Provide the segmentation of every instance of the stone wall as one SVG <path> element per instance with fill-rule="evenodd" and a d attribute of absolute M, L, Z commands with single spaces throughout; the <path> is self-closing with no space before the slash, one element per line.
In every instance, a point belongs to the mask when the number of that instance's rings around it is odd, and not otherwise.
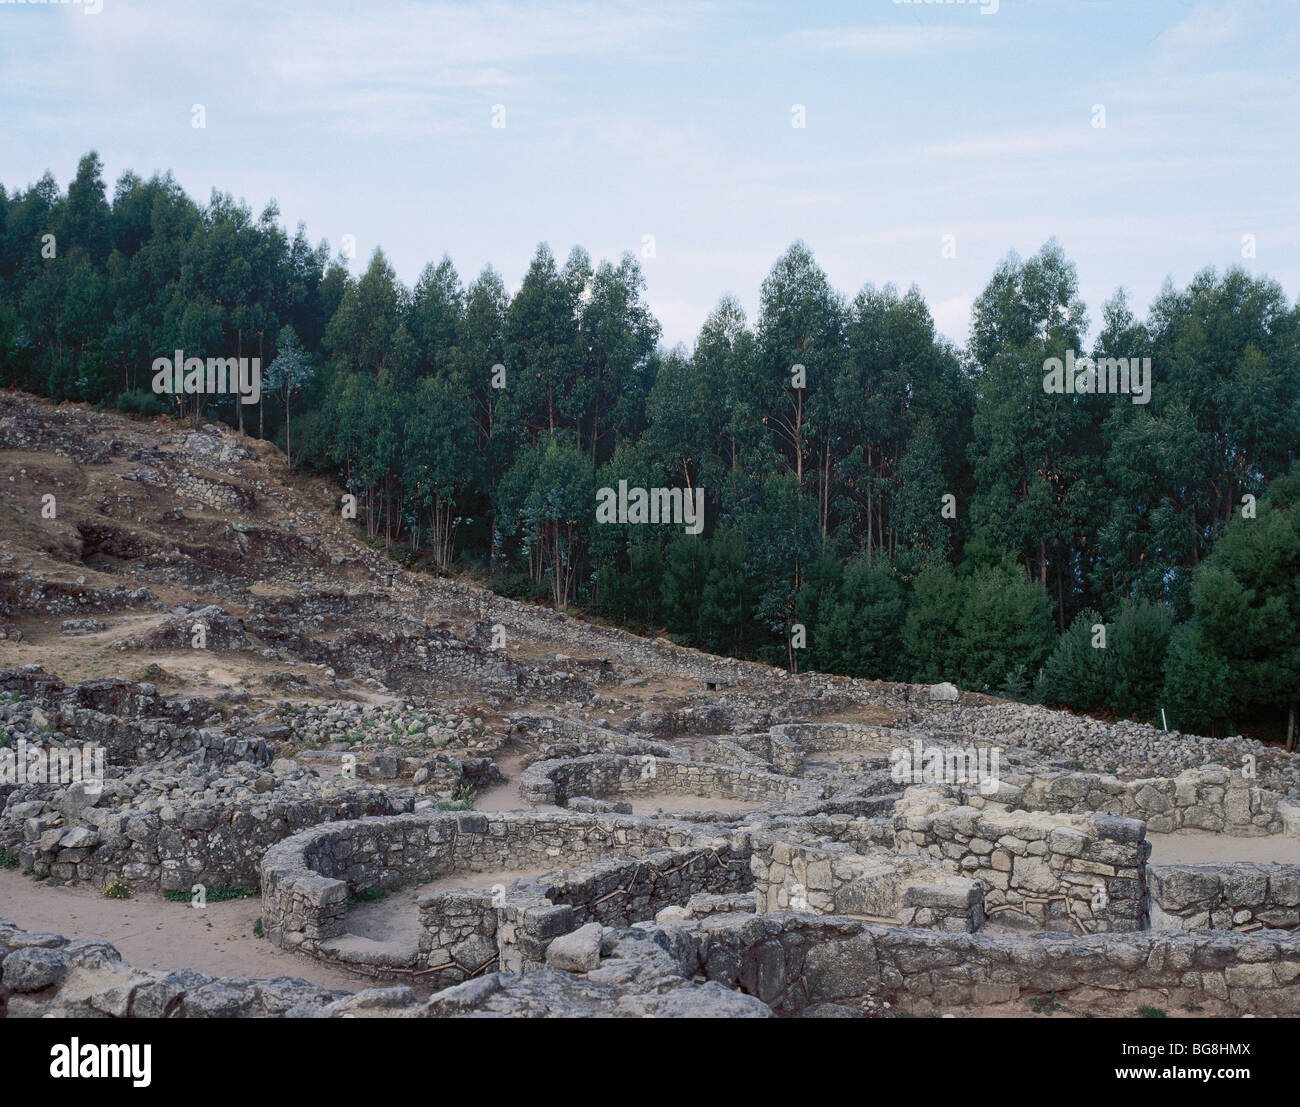
<path fill-rule="evenodd" d="M 697 973 L 728 988 L 740 987 L 784 1015 L 796 1015 L 816 1006 L 823 1013 L 863 1014 L 864 1009 L 916 1015 L 972 1008 L 1028 1015 L 1030 1001 L 1078 1000 L 1103 1004 L 1116 1014 L 1134 1016 L 1140 1004 L 1170 1009 L 1192 1004 L 1209 1015 L 1243 1014 L 1294 1016 L 1300 1014 L 1300 935 L 1265 930 L 1252 935 L 1155 932 L 1120 933 L 1072 937 L 1060 934 L 953 934 L 915 928 L 885 928 L 852 920 L 784 913 L 776 915 L 727 916 L 638 927 L 631 931 L 674 951 L 687 978 Z"/>
<path fill-rule="evenodd" d="M 723 798 L 757 803 L 784 800 L 805 794 L 822 794 L 815 785 L 765 772 L 703 762 L 670 760 L 649 755 L 633 756 L 597 754 L 577 758 L 536 762 L 520 775 L 519 792 L 522 800 L 535 806 L 564 806 L 571 795 L 606 799 L 625 796 L 667 794 Z"/>
<path fill-rule="evenodd" d="M 977 741 L 982 745 L 997 745 L 1008 749 L 1021 747 L 1048 758 L 1068 760 L 1061 768 L 1145 778 L 1173 778 L 1184 771 L 1218 763 L 1239 771 L 1245 754 L 1255 758 L 1260 785 L 1278 793 L 1300 795 L 1300 758 L 1276 756 L 1278 747 L 1242 737 L 1215 739 L 1170 731 L 1130 721 L 1110 722 L 1040 706 L 996 701 L 967 693 L 955 704 L 924 704 L 918 696 L 912 698 L 912 718 L 928 731 L 960 743 Z"/>
<path fill-rule="evenodd" d="M 1090 773 L 1039 774 L 1024 788 L 1022 803 L 1027 809 L 1069 813 L 1104 811 L 1144 820 L 1152 833 L 1165 833 L 1187 828 L 1236 836 L 1265 836 L 1284 832 L 1284 824 L 1277 793 L 1259 787 L 1255 780 L 1216 764 L 1182 772 L 1175 777 L 1120 781 L 1116 777 Z"/>
<path fill-rule="evenodd" d="M 870 755 L 887 755 L 896 747 L 909 745 L 912 736 L 908 733 L 894 728 L 864 724 L 838 723 L 791 723 L 772 727 L 772 733 L 796 746 L 806 754 L 847 751 Z"/>
<path fill-rule="evenodd" d="M 119 877 L 133 887 L 150 886 L 164 891 L 189 888 L 193 885 L 258 887 L 262 857 L 273 844 L 320 822 L 370 815 L 388 815 L 410 809 L 413 802 L 364 785 L 356 785 L 333 796 L 279 798 L 272 796 L 261 806 L 232 801 L 179 806 L 164 812 L 136 812 L 89 808 L 80 812 L 78 826 L 46 815 L 33 815 L 22 820 L 23 839 L 17 850 L 20 864 L 39 875 L 88 882 L 100 887 Z"/>
<path fill-rule="evenodd" d="M 722 763 L 742 765 L 747 758 L 758 762 L 754 767 L 789 776 L 802 776 L 804 767 L 804 751 L 800 744 L 784 734 L 782 727 L 775 727 L 765 732 L 719 736 L 708 739 L 711 751 L 719 755 L 717 759 Z"/>
<path fill-rule="evenodd" d="M 781 840 L 768 834 L 753 834 L 750 862 L 754 880 L 756 910 L 763 912 L 792 909 L 860 919 L 895 926 L 923 926 L 961 932 L 980 930 L 984 920 L 983 890 L 975 881 L 947 873 L 940 865 L 917 858 L 883 854 L 863 855 L 840 843 L 808 844 Z"/>
<path fill-rule="evenodd" d="M 666 744 L 616 732 L 578 720 L 547 714 L 520 713 L 507 716 L 507 724 L 537 742 L 551 757 L 573 757 L 597 753 L 615 753 L 633 756 L 650 755 L 658 757 L 679 758 L 683 756 L 680 750 Z"/>
<path fill-rule="evenodd" d="M 459 687 L 465 685 L 511 693 L 529 690 L 560 699 L 586 701 L 592 697 L 592 686 L 608 678 L 604 673 L 576 672 L 555 661 L 529 664 L 512 661 L 505 651 L 474 645 L 449 630 L 416 626 L 384 632 L 342 625 L 329 637 L 301 630 L 301 619 L 266 617 L 249 626 L 259 638 L 303 661 L 323 665 L 342 673 L 377 676 L 388 686 L 426 695 L 431 680 Z"/>
<path fill-rule="evenodd" d="M 170 972 L 130 967 L 109 943 L 25 932 L 0 918 L 0 1012 L 10 1017 L 466 1017 L 747 1017 L 894 1014 L 924 1016 L 942 1011 L 1020 1015 L 1032 1014 L 1031 1004 L 1075 1003 L 1117 1016 L 1135 1016 L 1141 1004 L 1172 1011 L 1186 1006 L 1210 1016 L 1300 1016 L 1300 935 L 1269 931 L 1219 934 L 1156 932 L 1088 936 L 957 934 L 910 928 L 884 928 L 850 919 L 781 913 L 776 915 L 724 914 L 602 931 L 596 949 L 598 970 L 581 973 L 542 970 L 524 976 L 491 972 L 421 1000 L 406 987 L 373 988 L 354 994 L 328 990 L 284 975 L 272 980 L 215 978 L 188 968 Z"/>
<path fill-rule="evenodd" d="M 516 883 L 502 900 L 498 933 L 501 971 L 526 971 L 542 968 L 550 941 L 594 921 L 606 926 L 621 926 L 652 919 L 665 908 L 685 905 L 697 894 L 731 895 L 751 888 L 748 846 L 720 839 L 681 847 L 652 850 L 639 857 L 591 863 L 574 872 L 566 871 L 544 878 L 527 878 Z"/>
<path fill-rule="evenodd" d="M 1264 928 L 1293 931 L 1300 928 L 1300 864 L 1261 864 L 1244 862 L 1228 864 L 1149 864 L 1147 871 L 1150 893 L 1151 925 L 1153 929 L 1182 930 L 1210 929 L 1249 932 Z"/>
<path fill-rule="evenodd" d="M 14 616 L 27 614 L 44 616 L 61 615 L 74 615 L 92 612 L 109 612 L 152 605 L 155 597 L 145 588 L 130 589 L 124 586 L 102 588 L 87 584 L 83 575 L 78 583 L 51 580 L 10 571 L 0 571 L 0 614 Z"/>
<path fill-rule="evenodd" d="M 17 693 L 22 699 L 16 703 L 0 703 L 0 729 L 12 737 L 27 737 L 29 746 L 37 741 L 60 740 L 103 747 L 108 765 L 147 763 L 197 755 L 197 760 L 208 765 L 246 761 L 265 765 L 269 760 L 266 732 L 277 728 L 233 728 L 199 725 L 211 712 L 211 704 L 191 699 L 171 700 L 159 698 L 154 684 L 113 678 L 83 681 L 70 688 L 35 665 L 18 669 L 0 670 L 0 692 Z"/>
<path fill-rule="evenodd" d="M 671 902 L 682 902 L 698 891 L 730 891 L 749 884 L 747 852 L 735 853 L 725 840 L 698 836 L 689 826 L 666 821 L 594 815 L 465 812 L 424 814 L 340 822 L 315 827 L 268 850 L 262 864 L 263 923 L 272 943 L 331 961 L 364 965 L 376 975 L 397 975 L 403 970 L 430 975 L 436 983 L 451 983 L 482 969 L 489 940 L 498 945 L 502 963 L 537 968 L 550 941 L 590 920 L 648 918 Z M 377 965 L 362 942 L 345 938 L 347 905 L 352 896 L 429 877 L 469 872 L 538 871 L 595 864 L 591 871 L 560 873 L 545 880 L 522 878 L 504 892 L 437 891 L 420 898 L 421 932 L 417 962 Z"/>
<path fill-rule="evenodd" d="M 1077 929 L 1087 932 L 1136 930 L 1145 925 L 1147 843 L 1142 822 L 1106 814 L 1073 816 L 955 805 L 956 801 L 933 788 L 912 787 L 896 807 L 894 821 L 896 847 L 900 853 L 916 853 L 984 884 L 987 916 L 1011 915 L 999 922 Z"/>
<path fill-rule="evenodd" d="M 187 468 L 181 468 L 174 473 L 172 484 L 177 495 L 191 502 L 203 504 L 217 511 L 237 515 L 254 512 L 256 505 L 254 492 L 246 485 L 216 478 L 208 474 L 201 474 Z"/>
<path fill-rule="evenodd" d="M 202 762 L 213 764 L 247 761 L 257 764 L 268 764 L 270 757 L 266 740 L 254 734 L 232 733 L 223 727 L 199 727 L 182 725 L 163 718 L 125 718 L 64 703 L 58 708 L 53 720 L 59 731 L 79 741 L 104 746 L 108 763 L 119 765 L 155 762 L 200 753 Z"/>

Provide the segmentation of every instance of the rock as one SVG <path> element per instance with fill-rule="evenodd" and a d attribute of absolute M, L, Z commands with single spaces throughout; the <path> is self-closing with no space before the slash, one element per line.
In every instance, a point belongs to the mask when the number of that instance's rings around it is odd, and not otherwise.
<path fill-rule="evenodd" d="M 64 819 L 70 823 L 78 821 L 84 812 L 95 806 L 102 794 L 101 787 L 91 782 L 79 781 L 70 784 L 61 799 L 59 806 Z"/>
<path fill-rule="evenodd" d="M 929 697 L 932 701 L 955 702 L 959 700 L 960 694 L 956 686 L 948 681 L 930 686 L 929 691 Z"/>
<path fill-rule="evenodd" d="M 41 948 L 26 948 L 10 954 L 3 961 L 3 986 L 10 991 L 18 993 L 30 993 L 39 991 L 62 982 L 67 973 L 67 965 L 61 951 Z"/>
<path fill-rule="evenodd" d="M 84 827 L 76 827 L 69 830 L 59 838 L 58 847 L 66 849 L 88 849 L 100 844 L 101 839 L 99 834 Z"/>
<path fill-rule="evenodd" d="M 592 922 L 553 940 L 547 948 L 545 957 L 548 967 L 564 971 L 585 973 L 599 968 L 602 925 Z"/>
<path fill-rule="evenodd" d="M 103 621 L 91 618 L 63 620 L 60 624 L 60 633 L 67 634 L 97 633 L 108 629 Z"/>

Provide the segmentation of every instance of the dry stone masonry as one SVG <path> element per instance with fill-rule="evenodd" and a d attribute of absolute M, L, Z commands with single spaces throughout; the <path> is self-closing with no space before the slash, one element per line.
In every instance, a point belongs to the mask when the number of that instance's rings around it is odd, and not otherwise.
<path fill-rule="evenodd" d="M 0 1013 L 12 1017 L 791 1017 L 1030 1013 L 1039 1002 L 1074 1004 L 1074 1014 L 1133 1014 L 1140 1005 L 1259 1016 L 1300 1014 L 1300 758 L 1250 740 L 1202 738 L 994 700 L 952 687 L 874 683 L 718 658 L 493 595 L 470 583 L 409 571 L 365 544 L 339 514 L 341 490 L 301 473 L 291 483 L 248 441 L 222 427 L 126 421 L 67 405 L 55 411 L 9 392 L 0 396 L 0 465 L 22 524 L 0 534 L 0 770 L 20 747 L 54 759 L 86 746 L 102 752 L 102 780 L 0 779 L 0 874 L 15 903 L 0 923 Z M 46 934 L 18 925 L 34 881 L 114 888 L 155 901 L 164 927 L 172 896 L 199 884 L 259 890 L 262 949 L 284 969 L 275 979 L 133 968 L 103 936 Z M 1214 841 L 1217 860 L 1151 864 L 1148 834 Z M 37 522 L 34 511 L 34 455 L 58 467 L 59 518 Z M 293 977 L 304 966 L 357 981 L 350 990 L 325 989 Z M 1257 846 L 1284 861 L 1250 861 Z"/>

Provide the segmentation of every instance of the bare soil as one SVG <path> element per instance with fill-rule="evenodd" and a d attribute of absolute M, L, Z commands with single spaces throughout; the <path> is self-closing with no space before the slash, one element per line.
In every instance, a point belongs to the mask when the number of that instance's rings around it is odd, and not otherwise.
<path fill-rule="evenodd" d="M 1283 835 L 1260 837 L 1238 837 L 1198 831 L 1186 831 L 1169 834 L 1147 833 L 1147 839 L 1153 847 L 1149 863 L 1162 863 L 1271 862 L 1300 864 L 1300 838 Z"/>
<path fill-rule="evenodd" d="M 254 937 L 254 926 L 261 913 L 261 896 L 211 903 L 201 909 L 140 892 L 129 900 L 110 899 L 89 885 L 51 885 L 22 875 L 16 870 L 0 869 L 0 915 L 30 931 L 62 934 L 70 938 L 98 938 L 112 943 L 132 966 L 168 971 L 189 966 L 211 975 L 256 978 L 294 976 L 326 988 L 356 991 L 373 983 L 365 978 L 279 950 L 264 938 Z"/>

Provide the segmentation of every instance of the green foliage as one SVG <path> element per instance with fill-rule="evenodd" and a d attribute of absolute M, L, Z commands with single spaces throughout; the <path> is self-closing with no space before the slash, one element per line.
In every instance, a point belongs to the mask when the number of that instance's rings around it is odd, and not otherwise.
<path fill-rule="evenodd" d="M 164 412 L 224 421 L 283 445 L 293 464 L 334 477 L 356 498 L 363 538 L 411 566 L 479 571 L 498 592 L 563 608 L 577 602 L 623 625 L 669 632 L 687 644 L 794 667 L 990 688 L 1080 708 L 1155 720 L 1162 706 L 1181 729 L 1220 727 L 1235 719 L 1281 733 L 1300 685 L 1295 464 L 1300 433 L 1300 313 L 1274 280 L 1239 269 L 1200 272 L 1182 289 L 1167 285 L 1140 320 L 1121 291 L 1103 305 L 1093 358 L 1150 358 L 1156 377 L 1147 405 L 1119 396 L 1046 393 L 1044 361 L 1082 355 L 1088 320 L 1074 264 L 1054 240 L 1026 260 L 1009 254 L 974 301 L 969 347 L 959 351 L 938 335 L 922 294 L 888 285 L 841 294 L 803 242 L 792 243 L 767 273 L 753 321 L 729 295 L 707 317 L 692 348 L 663 349 L 637 259 L 595 260 L 576 246 L 562 263 L 541 243 L 514 296 L 490 266 L 466 286 L 448 257 L 427 265 L 409 290 L 380 249 L 357 277 L 303 230 L 288 234 L 273 203 L 259 214 L 221 191 L 198 205 L 167 175 L 123 174 L 110 193 L 96 152 L 83 156 L 65 193 L 49 173 L 29 187 L 0 191 L 0 384 L 148 418 Z M 232 397 L 163 398 L 151 392 L 151 361 L 176 350 L 207 357 L 259 357 L 267 370 L 256 418 Z M 704 488 L 710 508 L 708 532 L 594 523 L 594 490 L 624 479 L 639 487 Z M 1095 657 L 1078 626 L 1111 615 L 1105 656 Z M 1254 520 L 1240 517 L 1241 496 L 1268 488 Z M 57 235 L 57 257 L 40 256 L 43 233 Z M 951 494 L 957 517 L 940 514 Z"/>
<path fill-rule="evenodd" d="M 1019 570 L 985 569 L 977 572 L 966 585 L 958 626 L 963 654 L 961 668 L 963 685 L 980 691 L 998 686 L 1008 673 L 1020 665 L 1032 670 L 1042 664 L 1052 646 L 1054 638 L 1050 601 L 1040 583 L 1030 581 Z"/>
<path fill-rule="evenodd" d="M 831 659 L 835 671 L 870 679 L 895 679 L 898 675 L 899 639 L 905 608 L 902 588 L 892 567 L 886 562 L 869 563 L 864 554 L 846 566 L 837 601 L 831 607 L 824 599 L 816 628 L 821 656 Z"/>
<path fill-rule="evenodd" d="M 1172 615 L 1167 606 L 1142 600 L 1124 602 L 1109 634 L 1107 648 L 1111 664 L 1112 683 L 1107 704 L 1117 716 L 1145 721 L 1158 720 L 1157 702 L 1163 687 L 1167 653 L 1173 625 Z"/>
<path fill-rule="evenodd" d="M 1300 684 L 1300 537 L 1300 461 L 1258 502 L 1256 518 L 1236 517 L 1196 573 L 1191 595 L 1204 649 L 1223 660 L 1234 705 L 1254 715 L 1272 710 L 1289 715 L 1289 733 L 1294 739 Z"/>
<path fill-rule="evenodd" d="M 121 392 L 114 401 L 114 407 L 120 413 L 147 417 L 163 414 L 168 410 L 166 402 L 153 392 L 136 389 L 129 392 Z"/>
<path fill-rule="evenodd" d="M 1094 644 L 1100 640 L 1094 627 L 1106 625 L 1099 612 L 1086 610 L 1077 615 L 1044 663 L 1042 679 L 1038 689 L 1043 703 L 1049 706 L 1070 706 L 1082 711 L 1099 711 L 1109 703 L 1113 686 L 1113 670 L 1108 640 L 1106 649 Z"/>
<path fill-rule="evenodd" d="M 1025 666 L 1021 664 L 1008 673 L 997 693 L 1001 697 L 1021 702 L 1030 702 L 1033 691 L 1032 685 L 1025 673 Z"/>
<path fill-rule="evenodd" d="M 916 681 L 930 683 L 957 680 L 961 670 L 962 652 L 957 629 L 962 601 L 962 588 L 948 562 L 934 561 L 921 571 L 914 581 L 912 598 L 901 631 L 901 643 L 910 676 Z"/>
<path fill-rule="evenodd" d="M 260 894 L 260 888 L 243 886 L 225 885 L 218 885 L 206 889 L 205 898 L 207 902 L 222 902 L 252 897 Z M 164 892 L 164 898 L 170 902 L 189 904 L 193 901 L 193 892 L 189 889 L 175 889 Z"/>
<path fill-rule="evenodd" d="M 1051 706 L 1071 706 L 1077 710 L 1110 712 L 1120 717 L 1158 722 L 1165 684 L 1166 662 L 1174 619 L 1165 605 L 1132 600 L 1124 602 L 1116 619 L 1108 625 L 1095 610 L 1080 612 L 1045 662 L 1040 690 L 1044 702 Z"/>
<path fill-rule="evenodd" d="M 1189 733 L 1210 734 L 1223 733 L 1222 728 L 1232 713 L 1229 666 L 1206 642 L 1197 624 L 1193 622 L 1177 627 L 1171 636 L 1166 664 L 1164 685 L 1161 698 L 1170 728 Z"/>

